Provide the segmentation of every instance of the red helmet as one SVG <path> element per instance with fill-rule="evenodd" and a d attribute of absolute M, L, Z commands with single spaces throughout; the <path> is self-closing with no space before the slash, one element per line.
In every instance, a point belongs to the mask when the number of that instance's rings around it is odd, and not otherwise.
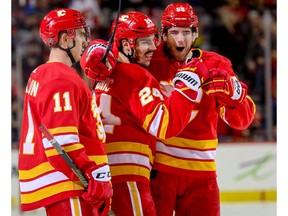
<path fill-rule="evenodd" d="M 171 27 L 198 27 L 198 18 L 193 8 L 187 2 L 185 3 L 172 3 L 166 7 L 161 18 L 161 22 L 162 28 Z"/>
<path fill-rule="evenodd" d="M 85 19 L 80 13 L 79 11 L 67 8 L 59 8 L 50 12 L 45 16 L 41 22 L 39 31 L 40 35 L 41 38 L 46 45 L 50 47 L 55 46 L 58 42 L 58 40 L 59 32 L 63 31 L 67 31 L 68 36 L 72 39 L 74 39 L 76 35 L 76 34 L 75 30 L 79 28 L 85 28 L 87 33 L 87 39 L 90 38 L 90 32 L 88 27 L 87 26 Z"/>
<path fill-rule="evenodd" d="M 143 13 L 135 11 L 131 11 L 126 14 L 123 14 L 119 16 L 118 25 L 117 25 L 115 34 L 114 39 L 117 47 L 121 46 L 120 45 L 120 40 L 126 38 L 130 44 L 132 48 L 133 46 L 134 48 L 136 39 L 140 37 L 146 37 L 157 33 L 157 29 L 155 24 L 148 16 Z M 113 32 L 115 26 L 116 20 L 112 23 L 111 31 Z"/>

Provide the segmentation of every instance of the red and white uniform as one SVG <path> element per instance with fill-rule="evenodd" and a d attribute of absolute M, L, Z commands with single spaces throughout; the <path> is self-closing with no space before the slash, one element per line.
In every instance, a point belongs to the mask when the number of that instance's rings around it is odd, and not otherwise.
<path fill-rule="evenodd" d="M 79 169 L 93 161 L 97 164 L 102 164 L 108 162 L 103 143 L 105 139 L 104 129 L 96 106 L 96 102 L 85 82 L 77 73 L 74 69 L 62 63 L 58 62 L 50 63 L 48 62 L 38 67 L 32 72 L 25 91 L 24 106 L 20 141 L 19 158 L 19 176 L 21 196 L 21 207 L 23 211 L 31 210 L 74 197 L 79 196 L 83 193 L 84 189 L 78 178 L 69 167 L 46 138 L 44 139 L 41 132 L 38 128 L 41 124 L 45 124 L 55 138 L 69 155 Z"/>
<path fill-rule="evenodd" d="M 194 104 L 188 100 L 180 93 L 176 91 L 172 92 L 171 97 L 165 100 L 165 96 L 161 92 L 159 84 L 147 70 L 136 64 L 118 62 L 113 72 L 106 80 L 98 82 L 95 88 L 97 103 L 101 111 L 101 115 L 105 129 L 106 135 L 106 148 L 112 179 L 113 188 L 112 209 L 116 215 L 156 215 L 153 212 L 154 206 L 150 191 L 150 173 L 154 158 L 155 150 L 156 137 L 164 139 L 178 135 L 188 123 Z"/>
<path fill-rule="evenodd" d="M 215 161 L 216 149 L 218 144 L 217 131 L 218 117 L 220 116 L 230 127 L 240 130 L 246 129 L 251 123 L 254 117 L 255 111 L 255 104 L 248 95 L 241 104 L 234 109 L 218 105 L 216 98 L 207 95 L 203 92 L 196 104 L 191 116 L 191 121 L 179 135 L 168 139 L 158 139 L 156 146 L 156 153 L 151 180 L 151 188 L 157 211 L 157 215 L 162 216 L 172 215 L 173 209 L 176 209 L 176 215 L 211 216 L 219 215 L 219 192 L 216 179 L 216 166 Z M 155 53 L 148 69 L 151 73 L 166 89 L 172 81 L 179 66 L 179 63 L 174 61 L 167 56 L 162 48 L 159 47 Z M 228 59 L 216 53 L 197 49 L 193 49 L 193 56 L 201 58 L 208 69 L 218 67 L 224 69 L 230 73 L 235 75 L 232 68 L 231 63 Z M 189 212 L 183 212 L 182 209 L 189 209 Z"/>

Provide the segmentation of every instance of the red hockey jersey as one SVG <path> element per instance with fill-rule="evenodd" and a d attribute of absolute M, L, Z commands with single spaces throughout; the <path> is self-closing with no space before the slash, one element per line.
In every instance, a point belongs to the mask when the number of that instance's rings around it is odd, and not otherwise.
<path fill-rule="evenodd" d="M 191 121 L 179 135 L 168 139 L 158 139 L 156 146 L 156 154 L 153 168 L 159 170 L 176 174 L 195 177 L 216 177 L 216 171 L 215 156 L 218 143 L 217 132 L 218 117 L 220 116 L 230 127 L 240 130 L 246 129 L 253 121 L 256 109 L 254 103 L 248 95 L 241 104 L 235 110 L 224 106 L 218 106 L 216 99 L 212 96 L 208 96 L 202 91 L 201 96 L 197 98 L 196 104 L 191 116 Z M 171 88 L 171 83 L 180 64 L 167 56 L 164 51 L 160 46 L 154 54 L 148 70 L 160 83 L 167 94 Z M 193 49 L 193 57 L 201 58 L 208 69 L 218 67 L 227 70 L 230 74 L 234 74 L 230 60 L 214 52 L 205 51 L 198 49 Z"/>
<path fill-rule="evenodd" d="M 188 100 L 177 91 L 173 91 L 170 98 L 166 99 L 161 92 L 159 84 L 151 74 L 145 69 L 136 64 L 130 64 L 118 62 L 110 77 L 103 81 L 97 83 L 95 90 L 98 105 L 101 111 L 101 115 L 107 136 L 106 149 L 112 177 L 112 183 L 127 181 L 140 181 L 149 184 L 150 172 L 155 152 L 155 136 L 164 139 L 178 135 L 188 123 L 194 104 Z"/>
<path fill-rule="evenodd" d="M 44 139 L 38 128 L 41 124 L 45 124 L 46 126 L 80 169 L 85 165 L 94 161 L 98 164 L 106 163 L 108 162 L 103 143 L 105 140 L 104 128 L 101 121 L 96 104 L 95 97 L 93 98 L 88 86 L 75 70 L 60 62 L 42 64 L 32 72 L 25 91 L 24 105 L 19 153 L 19 175 L 21 198 L 21 206 L 22 210 L 31 210 L 51 204 L 63 199 L 73 196 L 78 196 L 83 193 L 84 187 L 76 176 L 46 138 Z"/>

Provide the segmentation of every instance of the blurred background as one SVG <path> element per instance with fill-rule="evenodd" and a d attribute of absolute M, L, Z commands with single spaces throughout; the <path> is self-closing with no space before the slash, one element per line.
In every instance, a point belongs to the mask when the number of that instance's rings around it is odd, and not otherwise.
<path fill-rule="evenodd" d="M 159 28 L 161 15 L 166 6 L 172 2 L 187 2 L 194 7 L 199 19 L 199 37 L 196 42 L 195 47 L 211 51 L 215 51 L 225 56 L 231 60 L 234 69 L 240 80 L 245 82 L 249 88 L 249 94 L 256 103 L 257 111 L 254 121 L 248 129 L 240 131 L 229 128 L 226 124 L 219 120 L 219 132 L 218 168 L 219 183 L 222 189 L 221 200 L 225 202 L 236 201 L 268 201 L 276 201 L 276 172 L 277 108 L 277 81 L 276 18 L 276 0 L 202 0 L 180 1 L 154 0 L 122 0 L 121 12 L 132 10 L 142 11 L 151 17 Z M 12 125 L 11 130 L 11 147 L 15 154 L 12 158 L 12 177 L 17 178 L 17 153 L 21 122 L 23 97 L 26 83 L 32 70 L 47 60 L 49 52 L 40 39 L 38 32 L 40 22 L 46 13 L 56 8 L 65 7 L 76 9 L 82 12 L 91 28 L 92 38 L 100 38 L 108 40 L 111 22 L 117 17 L 118 0 L 12 0 L 12 24 L 11 28 L 12 34 L 11 47 L 12 51 L 11 76 L 12 105 L 11 114 Z M 12 207 L 18 206 L 19 202 L 16 190 L 12 194 Z M 226 164 L 230 157 L 233 163 Z"/>

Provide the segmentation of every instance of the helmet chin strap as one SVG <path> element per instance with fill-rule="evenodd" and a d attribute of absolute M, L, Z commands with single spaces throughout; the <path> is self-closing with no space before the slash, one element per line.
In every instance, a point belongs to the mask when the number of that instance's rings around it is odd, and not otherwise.
<path fill-rule="evenodd" d="M 135 62 L 134 61 L 133 57 L 134 51 L 134 49 L 132 49 L 132 54 L 131 55 L 127 54 L 127 55 L 123 52 L 124 55 L 128 58 L 131 63 Z"/>
<path fill-rule="evenodd" d="M 58 45 L 57 46 L 58 48 L 66 52 L 68 55 L 72 63 L 72 66 L 75 62 L 75 60 L 71 52 L 71 48 L 72 50 L 74 48 L 76 44 L 75 40 L 73 40 L 73 46 L 71 47 L 69 47 L 65 49 Z"/>
<path fill-rule="evenodd" d="M 121 45 L 122 46 L 118 48 L 119 52 L 121 52 L 127 59 L 128 57 L 128 59 L 132 64 L 134 62 L 133 57 L 134 53 L 134 49 L 132 47 L 131 50 L 131 54 L 128 53 L 127 55 L 123 49 L 123 46 Z"/>

